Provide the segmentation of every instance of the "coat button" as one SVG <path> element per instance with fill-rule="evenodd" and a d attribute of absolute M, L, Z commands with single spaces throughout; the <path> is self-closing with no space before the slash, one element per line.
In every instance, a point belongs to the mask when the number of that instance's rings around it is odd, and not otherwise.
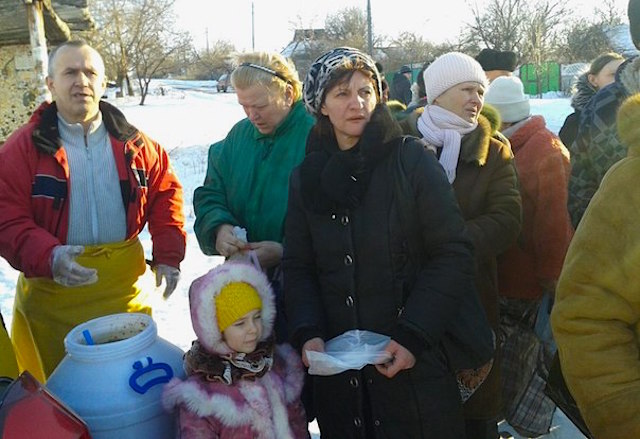
<path fill-rule="evenodd" d="M 357 417 L 355 418 L 354 419 L 354 425 L 359 428 L 362 424 L 362 420 L 358 417 Z"/>
<path fill-rule="evenodd" d="M 349 224 L 349 217 L 345 215 L 341 217 L 341 222 L 343 226 L 345 226 Z"/>
<path fill-rule="evenodd" d="M 352 377 L 350 380 L 350 385 L 355 388 L 357 388 L 359 386 L 359 382 L 357 378 L 356 377 Z"/>
<path fill-rule="evenodd" d="M 348 308 L 349 307 L 353 307 L 354 303 L 354 300 L 352 296 L 348 296 L 345 301 Z"/>
<path fill-rule="evenodd" d="M 373 379 L 369 378 L 368 380 L 367 378 L 367 384 L 372 385 L 373 383 Z"/>
<path fill-rule="evenodd" d="M 378 427 L 382 424 L 381 423 L 380 421 L 376 419 L 374 422 L 374 424 L 377 428 Z"/>
<path fill-rule="evenodd" d="M 347 267 L 348 266 L 352 265 L 353 261 L 353 259 L 351 255 L 347 254 L 344 258 L 344 263 Z"/>
<path fill-rule="evenodd" d="M 332 220 L 335 220 L 337 216 L 335 215 L 337 214 L 332 214 L 331 217 Z"/>

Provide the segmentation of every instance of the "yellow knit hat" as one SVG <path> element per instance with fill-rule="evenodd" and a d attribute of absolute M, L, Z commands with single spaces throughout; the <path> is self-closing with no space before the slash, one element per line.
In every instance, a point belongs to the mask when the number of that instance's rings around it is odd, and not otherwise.
<path fill-rule="evenodd" d="M 256 309 L 262 309 L 262 302 L 258 293 L 254 287 L 247 283 L 243 282 L 232 282 L 223 287 L 215 298 L 216 316 L 219 329 L 221 333 L 237 320 L 249 312 Z"/>

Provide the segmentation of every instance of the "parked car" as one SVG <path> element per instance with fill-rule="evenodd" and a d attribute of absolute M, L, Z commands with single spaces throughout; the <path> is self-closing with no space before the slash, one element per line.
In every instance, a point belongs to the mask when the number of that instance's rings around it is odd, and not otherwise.
<path fill-rule="evenodd" d="M 222 74 L 218 80 L 216 87 L 218 92 L 222 92 L 221 91 L 226 93 L 228 89 L 232 89 L 231 80 L 231 75 L 229 74 Z"/>

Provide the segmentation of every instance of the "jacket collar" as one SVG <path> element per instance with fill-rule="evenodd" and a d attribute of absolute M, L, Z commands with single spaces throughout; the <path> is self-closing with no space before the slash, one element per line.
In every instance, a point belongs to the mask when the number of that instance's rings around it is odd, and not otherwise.
<path fill-rule="evenodd" d="M 268 138 L 277 138 L 287 131 L 292 127 L 296 126 L 306 114 L 302 101 L 299 100 L 293 104 L 289 112 L 280 124 L 276 127 L 275 131 L 269 134 L 263 134 L 254 127 L 253 126 L 254 133 L 254 137 L 256 140 L 260 140 Z"/>
<path fill-rule="evenodd" d="M 54 155 L 62 145 L 58 128 L 57 107 L 55 102 L 50 103 L 46 102 L 39 106 L 30 118 L 30 123 L 35 123 L 35 127 L 32 134 L 32 138 L 36 147 L 47 154 Z M 99 106 L 105 127 L 110 135 L 121 142 L 126 142 L 136 136 L 138 132 L 137 128 L 128 123 L 122 112 L 110 104 L 104 101 L 100 101 Z"/>
<path fill-rule="evenodd" d="M 538 114 L 530 117 L 523 122 L 509 137 L 512 149 L 514 153 L 520 150 L 529 140 L 533 136 L 540 131 L 545 130 L 546 126 L 544 118 Z"/>

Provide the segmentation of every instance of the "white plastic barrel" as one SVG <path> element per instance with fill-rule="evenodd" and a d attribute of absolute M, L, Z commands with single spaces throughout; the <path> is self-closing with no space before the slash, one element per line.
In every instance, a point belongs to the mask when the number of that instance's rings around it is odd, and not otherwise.
<path fill-rule="evenodd" d="M 161 401 L 162 388 L 173 376 L 184 377 L 182 362 L 183 353 L 181 349 L 158 336 L 155 322 L 147 314 L 125 313 L 111 315 L 91 320 L 77 326 L 66 335 L 64 342 L 67 354 L 47 381 L 46 387 L 62 401 L 75 411 L 88 425 L 93 439 L 167 439 L 175 437 L 175 420 L 173 416 L 164 412 Z"/>

